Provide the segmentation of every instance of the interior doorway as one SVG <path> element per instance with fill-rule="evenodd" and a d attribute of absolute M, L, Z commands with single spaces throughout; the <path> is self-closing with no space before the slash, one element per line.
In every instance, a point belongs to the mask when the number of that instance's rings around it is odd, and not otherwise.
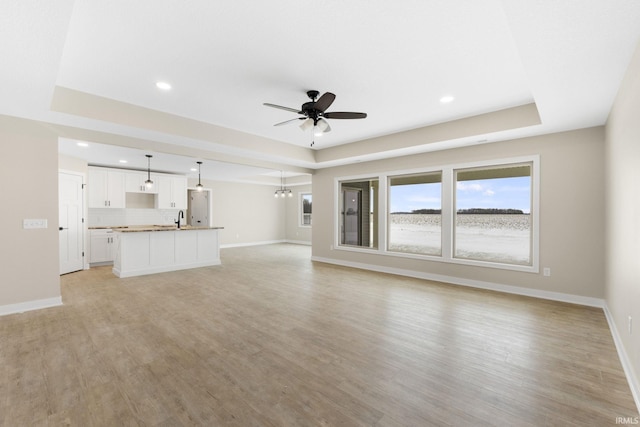
<path fill-rule="evenodd" d="M 61 275 L 84 269 L 84 254 L 83 213 L 84 207 L 83 203 L 84 199 L 83 194 L 83 175 L 63 172 L 59 172 L 59 263 Z"/>
<path fill-rule="evenodd" d="M 200 191 L 190 189 L 188 192 L 188 199 L 187 224 L 193 226 L 211 226 L 211 191 L 207 189 Z"/>

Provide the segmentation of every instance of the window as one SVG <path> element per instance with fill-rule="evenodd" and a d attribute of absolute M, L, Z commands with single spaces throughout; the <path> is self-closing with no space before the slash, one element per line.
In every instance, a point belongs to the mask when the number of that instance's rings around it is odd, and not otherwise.
<path fill-rule="evenodd" d="M 389 177 L 389 209 L 388 232 L 388 251 L 441 256 L 442 239 L 441 224 L 441 207 L 442 171 L 431 173 Z"/>
<path fill-rule="evenodd" d="M 340 245 L 370 248 L 378 248 L 378 211 L 377 207 L 378 203 L 379 183 L 379 179 L 366 179 L 355 181 L 344 181 L 339 184 L 340 193 L 339 198 L 339 239 Z"/>
<path fill-rule="evenodd" d="M 532 163 L 478 168 L 460 169 L 455 171 L 455 223 L 454 258 L 496 262 L 520 265 L 532 265 L 532 181 Z"/>
<path fill-rule="evenodd" d="M 526 156 L 517 158 L 449 165 L 379 174 L 358 179 L 353 177 L 338 178 L 335 182 L 335 249 L 357 251 L 367 249 L 380 255 L 420 259 L 439 262 L 472 265 L 529 272 L 539 272 L 539 156 Z M 379 182 L 387 184 L 379 188 Z"/>
<path fill-rule="evenodd" d="M 300 227 L 310 227 L 312 224 L 312 193 L 300 193 L 301 204 L 300 207 Z"/>

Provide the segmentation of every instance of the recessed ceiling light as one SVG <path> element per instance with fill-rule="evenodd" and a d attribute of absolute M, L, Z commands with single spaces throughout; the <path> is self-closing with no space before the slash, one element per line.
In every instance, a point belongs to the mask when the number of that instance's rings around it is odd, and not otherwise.
<path fill-rule="evenodd" d="M 77 142 L 77 146 L 84 147 L 88 147 L 89 145 L 88 143 L 84 142 Z"/>
<path fill-rule="evenodd" d="M 440 98 L 440 102 L 443 103 L 448 103 L 452 102 L 455 98 L 454 97 L 450 95 L 447 95 Z"/>
<path fill-rule="evenodd" d="M 195 172 L 199 171 L 198 170 L 197 168 L 190 168 L 190 171 Z"/>
<path fill-rule="evenodd" d="M 163 81 L 157 81 L 156 83 L 156 87 L 159 89 L 167 91 L 171 89 L 172 88 L 171 84 L 168 83 Z"/>
<path fill-rule="evenodd" d="M 120 163 L 127 163 L 127 160 L 119 160 Z"/>

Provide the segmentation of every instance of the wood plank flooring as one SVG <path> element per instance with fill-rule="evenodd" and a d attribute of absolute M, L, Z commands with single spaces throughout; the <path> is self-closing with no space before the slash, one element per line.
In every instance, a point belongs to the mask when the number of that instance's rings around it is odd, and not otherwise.
<path fill-rule="evenodd" d="M 637 412 L 602 310 L 460 287 L 310 262 L 310 247 L 284 244 L 222 250 L 222 266 L 122 279 L 116 278 L 107 266 L 62 276 L 63 307 L 0 317 L 0 426 L 52 425 L 97 426 L 446 426 L 597 426 L 616 425 L 616 417 L 638 417 Z"/>

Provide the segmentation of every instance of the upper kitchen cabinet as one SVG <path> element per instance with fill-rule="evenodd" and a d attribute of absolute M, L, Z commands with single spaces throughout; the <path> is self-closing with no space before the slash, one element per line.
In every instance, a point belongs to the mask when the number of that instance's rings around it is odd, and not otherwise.
<path fill-rule="evenodd" d="M 158 190 L 158 194 L 156 198 L 156 208 L 161 209 L 187 209 L 187 178 L 184 176 L 167 176 L 157 176 Z"/>
<path fill-rule="evenodd" d="M 88 208 L 125 208 L 125 173 L 120 171 L 103 168 L 94 168 L 90 167 L 88 170 Z"/>
<path fill-rule="evenodd" d="M 154 181 L 154 185 L 149 188 L 146 187 L 145 182 L 148 178 L 148 174 L 144 172 L 126 172 L 125 185 L 126 192 L 133 193 L 139 193 L 158 194 L 158 183 L 157 185 L 158 176 L 155 174 L 151 174 L 151 180 Z"/>

